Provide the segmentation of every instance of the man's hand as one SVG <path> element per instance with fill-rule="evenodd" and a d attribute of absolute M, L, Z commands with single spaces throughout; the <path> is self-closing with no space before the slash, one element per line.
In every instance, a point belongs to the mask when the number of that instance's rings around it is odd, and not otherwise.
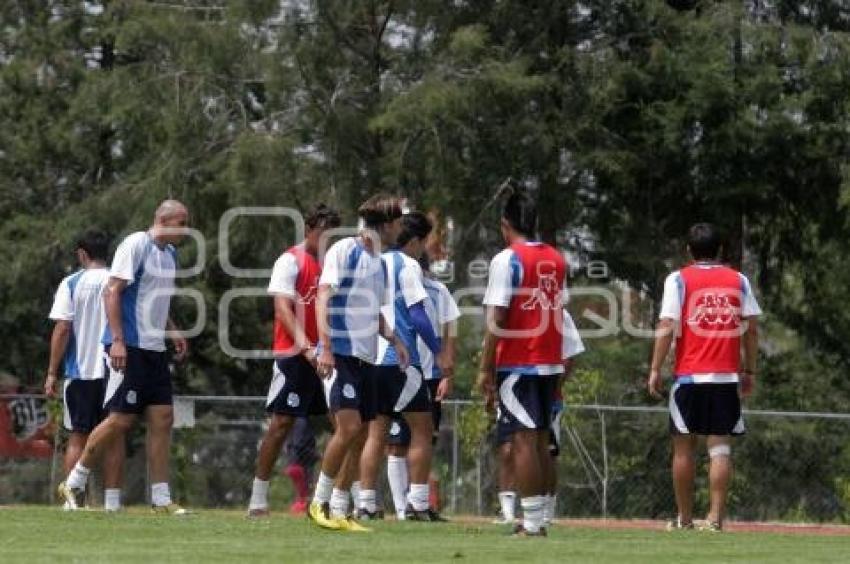
<path fill-rule="evenodd" d="M 44 393 L 48 398 L 52 398 L 56 397 L 56 389 L 57 377 L 55 373 L 48 373 L 45 379 L 44 386 Z"/>
<path fill-rule="evenodd" d="M 435 399 L 437 402 L 441 402 L 449 397 L 452 391 L 453 387 L 453 377 L 443 377 L 440 381 L 437 388 Z"/>
<path fill-rule="evenodd" d="M 650 395 L 654 398 L 659 399 L 663 399 L 663 381 L 659 370 L 652 369 L 650 372 L 647 382 L 647 388 Z"/>
<path fill-rule="evenodd" d="M 333 373 L 335 366 L 335 362 L 333 354 L 328 347 L 324 347 L 317 359 L 316 368 L 318 375 L 324 379 L 329 378 Z"/>
<path fill-rule="evenodd" d="M 755 384 L 755 376 L 752 372 L 746 371 L 740 374 L 740 390 L 742 398 L 747 398 L 751 396 L 753 392 Z"/>
<path fill-rule="evenodd" d="M 312 347 L 307 347 L 301 353 L 308 362 L 312 366 L 314 370 L 318 370 L 318 363 L 317 361 L 318 357 L 316 348 Z"/>
<path fill-rule="evenodd" d="M 118 372 L 123 372 L 126 367 L 127 351 L 123 340 L 114 340 L 110 347 L 109 351 L 110 363 L 113 369 Z"/>
<path fill-rule="evenodd" d="M 495 373 L 493 370 L 481 369 L 479 372 L 477 382 L 477 386 L 485 401 L 485 407 L 488 412 L 494 412 L 496 405 L 496 390 Z"/>
<path fill-rule="evenodd" d="M 399 364 L 401 370 L 406 370 L 410 363 L 410 356 L 409 352 L 404 344 L 398 338 L 394 338 L 392 342 L 396 351 L 397 356 Z"/>
<path fill-rule="evenodd" d="M 437 358 L 437 365 L 443 378 L 450 378 L 454 376 L 454 361 L 448 350 L 442 350 Z"/>
<path fill-rule="evenodd" d="M 186 358 L 188 354 L 188 343 L 186 339 L 181 335 L 175 335 L 171 339 L 175 349 L 175 354 L 174 358 L 178 363 L 182 363 Z"/>

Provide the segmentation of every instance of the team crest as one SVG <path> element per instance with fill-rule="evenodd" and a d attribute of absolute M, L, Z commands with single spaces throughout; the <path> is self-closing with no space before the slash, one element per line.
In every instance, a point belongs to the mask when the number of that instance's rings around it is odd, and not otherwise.
<path fill-rule="evenodd" d="M 137 404 L 136 403 L 137 399 L 137 395 L 135 391 L 131 390 L 127 392 L 126 397 L 126 402 L 131 405 Z"/>
<path fill-rule="evenodd" d="M 290 392 L 287 398 L 287 404 L 289 407 L 296 408 L 300 405 L 300 398 L 298 394 L 294 392 Z"/>
<path fill-rule="evenodd" d="M 356 392 L 354 388 L 351 384 L 345 384 L 342 391 L 343 396 L 348 399 L 354 399 L 356 396 Z"/>

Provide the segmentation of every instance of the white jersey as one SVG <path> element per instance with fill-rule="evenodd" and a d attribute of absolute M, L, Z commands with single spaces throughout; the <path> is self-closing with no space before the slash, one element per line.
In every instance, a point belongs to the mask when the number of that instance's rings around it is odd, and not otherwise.
<path fill-rule="evenodd" d="M 103 293 L 109 277 L 109 271 L 105 268 L 92 268 L 79 271 L 63 279 L 57 289 L 49 316 L 50 320 L 71 322 L 72 330 L 64 357 L 64 376 L 69 379 L 96 380 L 104 377 L 104 366 L 101 339 L 106 326 L 106 317 L 103 302 Z"/>
<path fill-rule="evenodd" d="M 169 314 L 170 302 L 174 289 L 174 281 L 176 269 L 176 250 L 172 245 L 158 246 L 147 232 L 136 232 L 125 238 L 116 251 L 109 276 L 124 280 L 128 282 L 121 296 L 122 321 L 125 345 L 155 351 L 166 351 L 164 338 Z M 112 344 L 112 336 L 108 325 L 103 338 L 103 343 L 107 345 Z"/>
<path fill-rule="evenodd" d="M 425 277 L 423 283 L 429 298 L 426 302 L 425 308 L 435 333 L 440 338 L 443 334 L 442 327 L 446 324 L 456 321 L 461 314 L 456 302 L 447 287 L 441 282 Z M 435 361 L 434 355 L 422 339 L 418 337 L 417 346 L 425 380 L 438 379 L 442 377 L 440 370 Z"/>
<path fill-rule="evenodd" d="M 586 350 L 574 321 L 568 311 L 564 310 L 563 317 L 563 329 L 562 358 L 565 360 L 572 358 L 582 353 Z"/>
<path fill-rule="evenodd" d="M 328 285 L 333 289 L 328 304 L 328 320 L 332 353 L 339 355 L 356 357 L 375 365 L 377 357 L 377 336 L 381 307 L 389 302 L 386 290 L 386 271 L 380 255 L 370 253 L 357 237 L 348 237 L 333 244 L 326 253 L 319 285 Z"/>

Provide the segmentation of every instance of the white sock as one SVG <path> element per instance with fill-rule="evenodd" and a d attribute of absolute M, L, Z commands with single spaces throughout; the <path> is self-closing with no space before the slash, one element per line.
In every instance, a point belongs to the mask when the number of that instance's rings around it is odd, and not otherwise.
<path fill-rule="evenodd" d="M 359 495 L 358 504 L 358 508 L 373 513 L 377 510 L 377 494 L 376 490 L 361 489 Z"/>
<path fill-rule="evenodd" d="M 404 519 L 407 500 L 407 493 L 409 482 L 407 459 L 403 457 L 398 457 L 392 455 L 388 456 L 387 471 L 388 480 L 392 495 L 394 505 L 396 512 L 400 519 Z"/>
<path fill-rule="evenodd" d="M 410 487 L 408 495 L 408 501 L 415 511 L 426 511 L 429 507 L 429 486 L 426 482 L 425 484 L 410 484 Z"/>
<path fill-rule="evenodd" d="M 316 484 L 313 502 L 321 504 L 329 502 L 331 498 L 333 489 L 334 479 L 326 475 L 321 471 L 316 483 Z"/>
<path fill-rule="evenodd" d="M 361 481 L 354 481 L 351 486 L 350 491 L 352 500 L 355 507 L 359 507 L 359 503 L 361 488 Z"/>
<path fill-rule="evenodd" d="M 107 488 L 104 492 L 104 511 L 118 511 L 121 507 L 121 502 L 120 498 L 121 494 L 121 490 L 117 489 Z"/>
<path fill-rule="evenodd" d="M 165 481 L 160 483 L 153 483 L 151 486 L 151 498 L 153 506 L 163 507 L 171 504 L 172 502 L 169 486 Z"/>
<path fill-rule="evenodd" d="M 67 486 L 73 489 L 81 490 L 85 489 L 89 475 L 91 471 L 79 462 L 77 463 L 69 474 L 66 481 Z"/>
<path fill-rule="evenodd" d="M 249 509 L 268 509 L 268 493 L 270 481 L 266 480 L 261 480 L 255 477 L 253 481 L 252 491 L 249 505 Z"/>
<path fill-rule="evenodd" d="M 508 521 L 515 521 L 515 506 L 516 494 L 512 491 L 501 491 L 498 495 L 503 518 Z"/>
<path fill-rule="evenodd" d="M 345 490 L 341 490 L 333 487 L 330 502 L 330 514 L 332 518 L 344 518 L 348 516 L 349 504 L 349 492 Z"/>
<path fill-rule="evenodd" d="M 526 531 L 532 533 L 537 533 L 542 528 L 543 520 L 544 496 L 533 496 L 520 499 L 523 512 L 523 526 Z"/>
<path fill-rule="evenodd" d="M 555 517 L 557 501 L 557 494 L 547 494 L 544 498 L 544 505 L 543 522 L 544 526 L 550 525 L 552 521 Z"/>

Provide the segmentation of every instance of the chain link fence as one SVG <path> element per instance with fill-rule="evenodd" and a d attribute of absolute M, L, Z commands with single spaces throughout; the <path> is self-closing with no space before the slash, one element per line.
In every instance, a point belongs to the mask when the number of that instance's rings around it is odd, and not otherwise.
<path fill-rule="evenodd" d="M 730 515 L 736 519 L 757 521 L 850 522 L 850 414 L 750 411 L 746 414 L 748 434 L 734 443 L 735 472 L 730 497 Z M 665 408 L 591 405 L 571 405 L 563 418 L 562 451 L 558 460 L 560 517 L 662 518 L 675 513 L 669 468 L 670 444 Z M 175 403 L 176 420 L 172 456 L 172 487 L 177 498 L 191 507 L 246 508 L 258 446 L 266 423 L 263 397 L 177 396 Z M 57 406 L 49 407 L 44 398 L 36 395 L 0 396 L 0 499 L 0 503 L 52 503 L 54 489 L 62 474 L 62 450 L 65 433 L 51 422 Z M 435 453 L 434 472 L 438 480 L 443 511 L 450 514 L 494 515 L 498 488 L 492 419 L 476 401 L 445 401 L 443 423 Z M 129 505 L 147 501 L 147 478 L 144 448 L 144 426 L 139 426 L 127 438 L 127 459 L 124 498 Z M 270 494 L 273 507 L 283 511 L 293 495 L 286 477 L 276 477 Z M 703 448 L 699 466 L 697 509 L 707 508 L 707 458 Z M 329 424 L 320 418 L 314 421 L 321 453 Z M 92 490 L 95 504 L 99 499 L 97 484 Z"/>

